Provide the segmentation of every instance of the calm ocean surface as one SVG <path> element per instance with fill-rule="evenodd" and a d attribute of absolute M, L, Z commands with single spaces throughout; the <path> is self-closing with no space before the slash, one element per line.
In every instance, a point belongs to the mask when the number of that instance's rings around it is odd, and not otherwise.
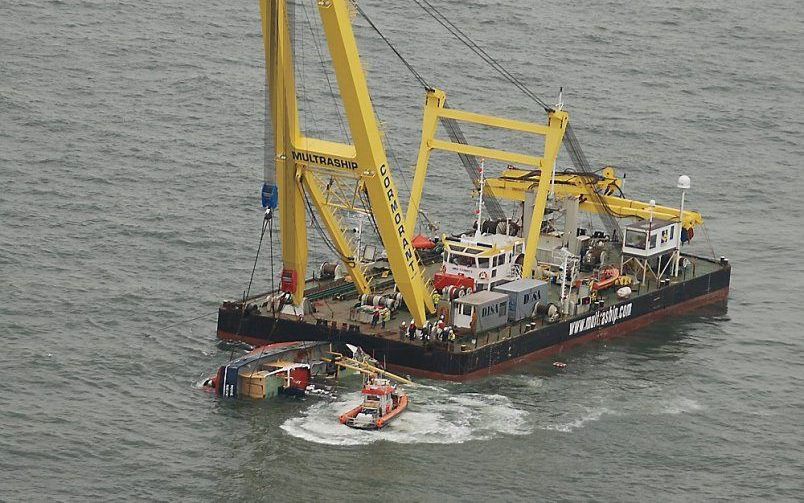
<path fill-rule="evenodd" d="M 597 501 L 804 500 L 804 342 L 802 232 L 804 137 L 804 5 L 799 1 L 554 2 L 437 0 L 433 3 L 539 94 L 554 103 L 559 86 L 586 153 L 598 167 L 607 162 L 627 173 L 625 188 L 630 197 L 676 205 L 678 174 L 693 178 L 687 205 L 703 212 L 714 253 L 728 256 L 734 265 L 728 312 L 706 312 L 652 326 L 629 337 L 591 344 L 560 357 L 569 365 L 562 372 L 543 361 L 494 378 L 459 385 L 431 382 L 414 394 L 411 409 L 386 431 L 371 434 L 342 428 L 335 417 L 357 399 L 357 383 L 342 386 L 336 397 L 269 403 L 221 401 L 198 389 L 199 381 L 231 354 L 215 340 L 215 311 L 221 299 L 240 297 L 248 282 L 262 218 L 258 199 L 263 167 L 263 61 L 257 2 L 86 0 L 42 1 L 1 0 L 0 7 L 0 263 L 0 501 L 214 500 Z M 541 121 L 544 115 L 411 2 L 364 1 L 362 6 L 421 74 L 448 93 L 453 107 Z M 405 193 L 418 144 L 423 90 L 362 19 L 355 26 L 378 113 L 394 154 L 397 184 Z M 307 131 L 337 139 L 342 137 L 307 20 L 319 26 L 313 0 L 297 5 L 301 122 Z M 456 158 L 436 155 L 423 205 L 446 232 L 465 228 L 471 216 L 470 184 Z M 270 273 L 264 252 L 253 289 L 266 289 Z M 311 264 L 330 258 L 322 247 L 314 246 Z M 708 251 L 705 233 L 697 234 L 697 245 Z"/>

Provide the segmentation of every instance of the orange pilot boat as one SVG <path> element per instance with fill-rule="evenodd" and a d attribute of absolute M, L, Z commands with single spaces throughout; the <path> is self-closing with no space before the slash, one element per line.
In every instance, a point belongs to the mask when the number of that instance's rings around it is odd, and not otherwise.
<path fill-rule="evenodd" d="M 618 268 L 611 266 L 600 271 L 599 278 L 591 284 L 591 291 L 599 291 L 607 289 L 614 285 L 617 279 L 620 275 Z"/>
<path fill-rule="evenodd" d="M 388 379 L 375 377 L 369 377 L 365 382 L 362 389 L 363 402 L 358 406 L 348 411 L 340 416 L 340 422 L 352 428 L 374 430 L 382 428 L 399 415 L 408 406 L 408 395 L 400 389 Z"/>

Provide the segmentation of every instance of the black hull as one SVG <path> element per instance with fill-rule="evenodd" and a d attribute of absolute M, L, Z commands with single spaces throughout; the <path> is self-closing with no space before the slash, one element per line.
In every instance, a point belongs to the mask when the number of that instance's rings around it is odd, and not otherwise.
<path fill-rule="evenodd" d="M 358 345 L 390 368 L 425 377 L 458 381 L 478 378 L 508 369 L 528 361 L 563 351 L 582 342 L 598 338 L 618 336 L 641 328 L 658 319 L 690 311 L 706 305 L 725 304 L 728 296 L 731 269 L 728 264 L 712 272 L 678 283 L 555 323 L 536 328 L 528 332 L 498 341 L 480 348 L 459 352 L 449 351 L 435 344 L 427 347 L 392 338 L 384 338 L 361 333 L 359 325 L 331 327 L 324 319 L 320 323 L 257 315 L 253 314 L 241 317 L 241 310 L 235 304 L 223 305 L 219 311 L 217 332 L 220 339 L 243 341 L 253 345 L 298 340 L 317 340 Z"/>

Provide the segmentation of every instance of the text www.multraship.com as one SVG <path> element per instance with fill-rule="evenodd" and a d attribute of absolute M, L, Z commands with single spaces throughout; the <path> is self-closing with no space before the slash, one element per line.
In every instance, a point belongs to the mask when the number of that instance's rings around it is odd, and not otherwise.
<path fill-rule="evenodd" d="M 569 335 L 574 335 L 601 326 L 608 324 L 612 324 L 621 319 L 628 317 L 631 314 L 632 302 L 621 306 L 613 306 L 608 309 L 603 311 L 599 311 L 594 314 L 583 319 L 569 323 Z"/>

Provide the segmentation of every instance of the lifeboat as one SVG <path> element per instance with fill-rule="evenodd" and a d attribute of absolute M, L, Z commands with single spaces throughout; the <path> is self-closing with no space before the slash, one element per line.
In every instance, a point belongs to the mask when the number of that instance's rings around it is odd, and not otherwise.
<path fill-rule="evenodd" d="M 413 238 L 412 243 L 413 247 L 417 250 L 430 250 L 436 247 L 436 244 L 432 240 L 420 234 Z"/>
<path fill-rule="evenodd" d="M 614 266 L 603 269 L 600 273 L 598 279 L 591 284 L 591 291 L 599 291 L 604 290 L 614 285 L 620 274 L 619 270 Z"/>
<path fill-rule="evenodd" d="M 356 407 L 346 412 L 340 416 L 340 422 L 350 427 L 358 429 L 376 430 L 384 427 L 406 409 L 408 402 L 408 396 L 389 380 L 384 378 L 370 377 L 366 381 L 362 389 L 363 402 Z"/>

